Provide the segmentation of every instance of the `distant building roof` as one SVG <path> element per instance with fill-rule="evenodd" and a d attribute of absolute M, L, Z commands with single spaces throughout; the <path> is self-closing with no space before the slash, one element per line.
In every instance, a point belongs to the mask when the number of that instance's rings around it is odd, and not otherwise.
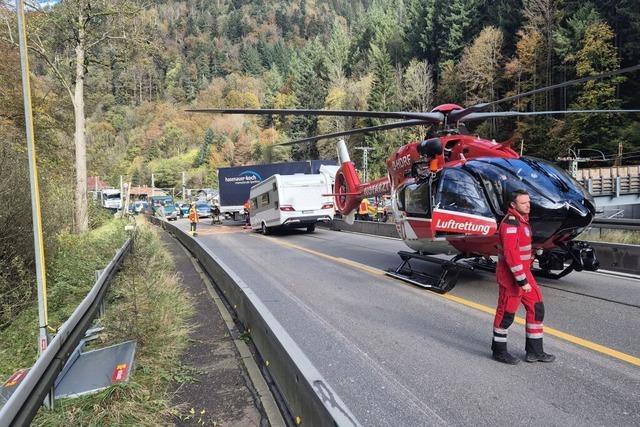
<path fill-rule="evenodd" d="M 106 188 L 110 188 L 110 187 L 106 181 L 100 180 L 100 178 L 96 176 L 91 176 L 87 177 L 87 187 L 89 191 L 101 190 Z"/>
<path fill-rule="evenodd" d="M 152 192 L 152 188 L 148 186 L 140 186 L 136 187 L 131 187 L 129 191 L 130 196 L 151 196 Z M 156 188 L 156 189 L 153 190 L 153 195 L 159 196 L 163 195 L 167 195 L 168 193 L 162 190 Z"/>

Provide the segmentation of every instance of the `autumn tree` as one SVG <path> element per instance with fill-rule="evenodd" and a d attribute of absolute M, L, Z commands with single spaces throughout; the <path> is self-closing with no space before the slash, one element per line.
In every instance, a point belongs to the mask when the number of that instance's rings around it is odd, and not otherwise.
<path fill-rule="evenodd" d="M 496 86 L 498 79 L 502 76 L 503 60 L 502 51 L 503 37 L 502 32 L 494 27 L 485 27 L 473 42 L 471 46 L 467 47 L 463 52 L 459 67 L 460 78 L 464 86 L 466 100 L 467 104 L 472 104 L 484 101 L 496 100 Z"/>
<path fill-rule="evenodd" d="M 436 90 L 436 97 L 439 103 L 458 103 L 462 104 L 464 100 L 464 88 L 462 83 L 459 69 L 455 61 L 452 60 L 448 60 L 441 63 L 439 75 L 440 75 L 440 80 Z"/>
<path fill-rule="evenodd" d="M 85 80 L 92 67 L 98 59 L 100 51 L 104 45 L 137 37 L 136 30 L 133 20 L 137 8 L 134 0 L 63 0 L 44 10 L 32 4 L 36 10 L 30 13 L 27 21 L 29 50 L 36 53 L 40 59 L 46 63 L 51 73 L 63 87 L 73 106 L 75 122 L 74 130 L 76 180 L 75 199 L 75 228 L 78 232 L 88 230 L 86 132 L 85 95 Z M 8 39 L 15 39 L 9 34 Z"/>
<path fill-rule="evenodd" d="M 427 61 L 422 61 L 412 60 L 408 65 L 404 72 L 403 79 L 402 108 L 411 111 L 419 111 L 424 112 L 428 111 L 433 105 L 435 86 L 433 79 L 433 68 Z"/>

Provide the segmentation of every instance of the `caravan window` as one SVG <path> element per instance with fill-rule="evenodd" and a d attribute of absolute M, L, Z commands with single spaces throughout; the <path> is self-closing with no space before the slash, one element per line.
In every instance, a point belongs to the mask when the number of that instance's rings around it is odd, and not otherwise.
<path fill-rule="evenodd" d="M 269 193 L 265 193 L 261 195 L 260 202 L 260 207 L 263 207 L 268 205 L 270 200 L 269 195 Z"/>
<path fill-rule="evenodd" d="M 257 209 L 257 198 L 253 198 L 252 200 L 251 198 L 250 205 L 251 209 L 253 210 Z"/>

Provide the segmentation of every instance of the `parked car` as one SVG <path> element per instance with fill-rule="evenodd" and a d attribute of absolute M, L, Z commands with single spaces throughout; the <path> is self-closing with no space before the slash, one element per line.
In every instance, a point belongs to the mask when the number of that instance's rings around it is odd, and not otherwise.
<path fill-rule="evenodd" d="M 212 210 L 210 205 L 206 203 L 198 202 L 200 203 L 196 203 L 196 210 L 200 218 L 206 218 L 211 217 L 212 213 Z"/>
<path fill-rule="evenodd" d="M 179 208 L 172 203 L 166 203 L 163 207 L 165 216 L 167 220 L 171 221 L 172 220 L 177 220 L 178 216 Z"/>
<path fill-rule="evenodd" d="M 189 212 L 190 206 L 190 204 L 188 203 L 180 203 L 179 206 L 179 208 L 181 212 L 181 216 L 183 217 L 187 217 Z"/>
<path fill-rule="evenodd" d="M 138 214 L 144 213 L 147 209 L 149 205 L 148 202 L 144 201 L 135 201 L 132 205 L 135 213 Z"/>

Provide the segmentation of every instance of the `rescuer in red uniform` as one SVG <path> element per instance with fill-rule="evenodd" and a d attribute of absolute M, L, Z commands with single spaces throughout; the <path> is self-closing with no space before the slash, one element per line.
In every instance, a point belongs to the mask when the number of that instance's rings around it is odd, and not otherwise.
<path fill-rule="evenodd" d="M 556 357 L 543 351 L 543 331 L 544 305 L 541 291 L 531 272 L 531 265 L 533 261 L 532 248 L 532 233 L 529 225 L 530 199 L 528 193 L 524 190 L 515 190 L 508 198 L 508 212 L 499 226 L 500 243 L 503 251 L 499 257 L 496 272 L 497 280 L 499 287 L 499 297 L 495 316 L 492 345 L 493 357 L 497 361 L 509 364 L 517 364 L 520 360 L 507 352 L 507 335 L 509 326 L 513 323 L 515 315 L 520 303 L 524 305 L 526 312 L 526 362 L 553 362 Z"/>

